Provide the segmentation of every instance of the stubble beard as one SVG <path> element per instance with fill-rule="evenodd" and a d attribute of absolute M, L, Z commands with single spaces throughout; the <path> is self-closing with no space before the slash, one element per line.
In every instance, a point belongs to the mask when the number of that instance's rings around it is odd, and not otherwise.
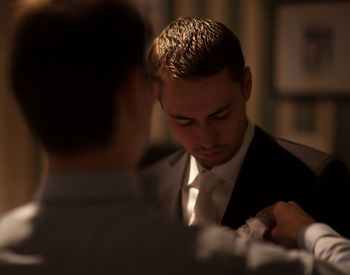
<path fill-rule="evenodd" d="M 216 159 L 212 160 L 207 159 L 196 156 L 196 154 L 193 154 L 193 155 L 196 159 L 204 168 L 209 170 L 216 166 L 218 166 L 224 164 L 232 159 L 236 154 L 238 150 L 233 149 L 231 148 L 227 148 L 227 150 L 225 150 L 221 156 Z"/>

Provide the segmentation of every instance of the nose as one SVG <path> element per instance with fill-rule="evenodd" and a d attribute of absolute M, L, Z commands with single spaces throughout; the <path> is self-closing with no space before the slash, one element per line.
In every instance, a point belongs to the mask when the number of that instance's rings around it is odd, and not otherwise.
<path fill-rule="evenodd" d="M 198 138 L 199 136 L 199 142 L 202 147 L 207 149 L 212 148 L 215 143 L 214 141 L 215 139 L 215 135 L 214 130 L 207 124 L 203 124 L 205 125 L 200 125 L 199 129 L 199 133 Z"/>

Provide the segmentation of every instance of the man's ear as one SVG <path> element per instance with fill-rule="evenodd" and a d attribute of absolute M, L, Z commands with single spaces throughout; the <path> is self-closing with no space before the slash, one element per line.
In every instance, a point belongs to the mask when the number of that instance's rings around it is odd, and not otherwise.
<path fill-rule="evenodd" d="M 252 87 L 252 75 L 250 69 L 250 67 L 246 67 L 244 71 L 243 84 L 243 94 L 246 101 L 250 98 Z"/>

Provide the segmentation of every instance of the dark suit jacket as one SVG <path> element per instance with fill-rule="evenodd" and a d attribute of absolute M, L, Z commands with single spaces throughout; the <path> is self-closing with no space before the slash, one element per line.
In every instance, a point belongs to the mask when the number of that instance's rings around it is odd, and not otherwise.
<path fill-rule="evenodd" d="M 350 209 L 350 178 L 349 173 L 344 163 L 327 154 L 303 145 L 280 139 L 270 136 L 258 127 L 255 127 L 255 134 L 244 161 L 221 224 L 236 228 L 245 223 L 246 219 L 254 215 L 263 208 L 280 200 L 285 201 L 293 200 L 300 204 L 316 221 L 327 223 L 344 236 L 350 237 L 350 227 L 347 219 Z M 189 154 L 183 149 L 143 170 L 142 174 L 149 197 L 153 200 L 168 219 L 174 222 L 182 222 L 181 197 L 181 188 L 185 174 L 185 169 L 189 159 Z"/>

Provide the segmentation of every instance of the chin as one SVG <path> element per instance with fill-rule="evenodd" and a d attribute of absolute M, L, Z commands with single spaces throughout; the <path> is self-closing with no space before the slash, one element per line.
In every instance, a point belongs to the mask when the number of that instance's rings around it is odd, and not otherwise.
<path fill-rule="evenodd" d="M 228 155 L 226 155 L 219 158 L 214 159 L 210 159 L 198 158 L 196 157 L 197 160 L 204 168 L 209 169 L 210 169 L 216 166 L 222 165 L 226 163 L 232 159 L 234 155 L 230 154 Z"/>
<path fill-rule="evenodd" d="M 198 161 L 204 168 L 209 169 L 214 168 L 212 167 L 217 166 L 223 164 L 227 162 L 226 160 L 219 160 L 221 159 L 216 160 L 212 160 L 200 158 L 196 158 Z"/>

